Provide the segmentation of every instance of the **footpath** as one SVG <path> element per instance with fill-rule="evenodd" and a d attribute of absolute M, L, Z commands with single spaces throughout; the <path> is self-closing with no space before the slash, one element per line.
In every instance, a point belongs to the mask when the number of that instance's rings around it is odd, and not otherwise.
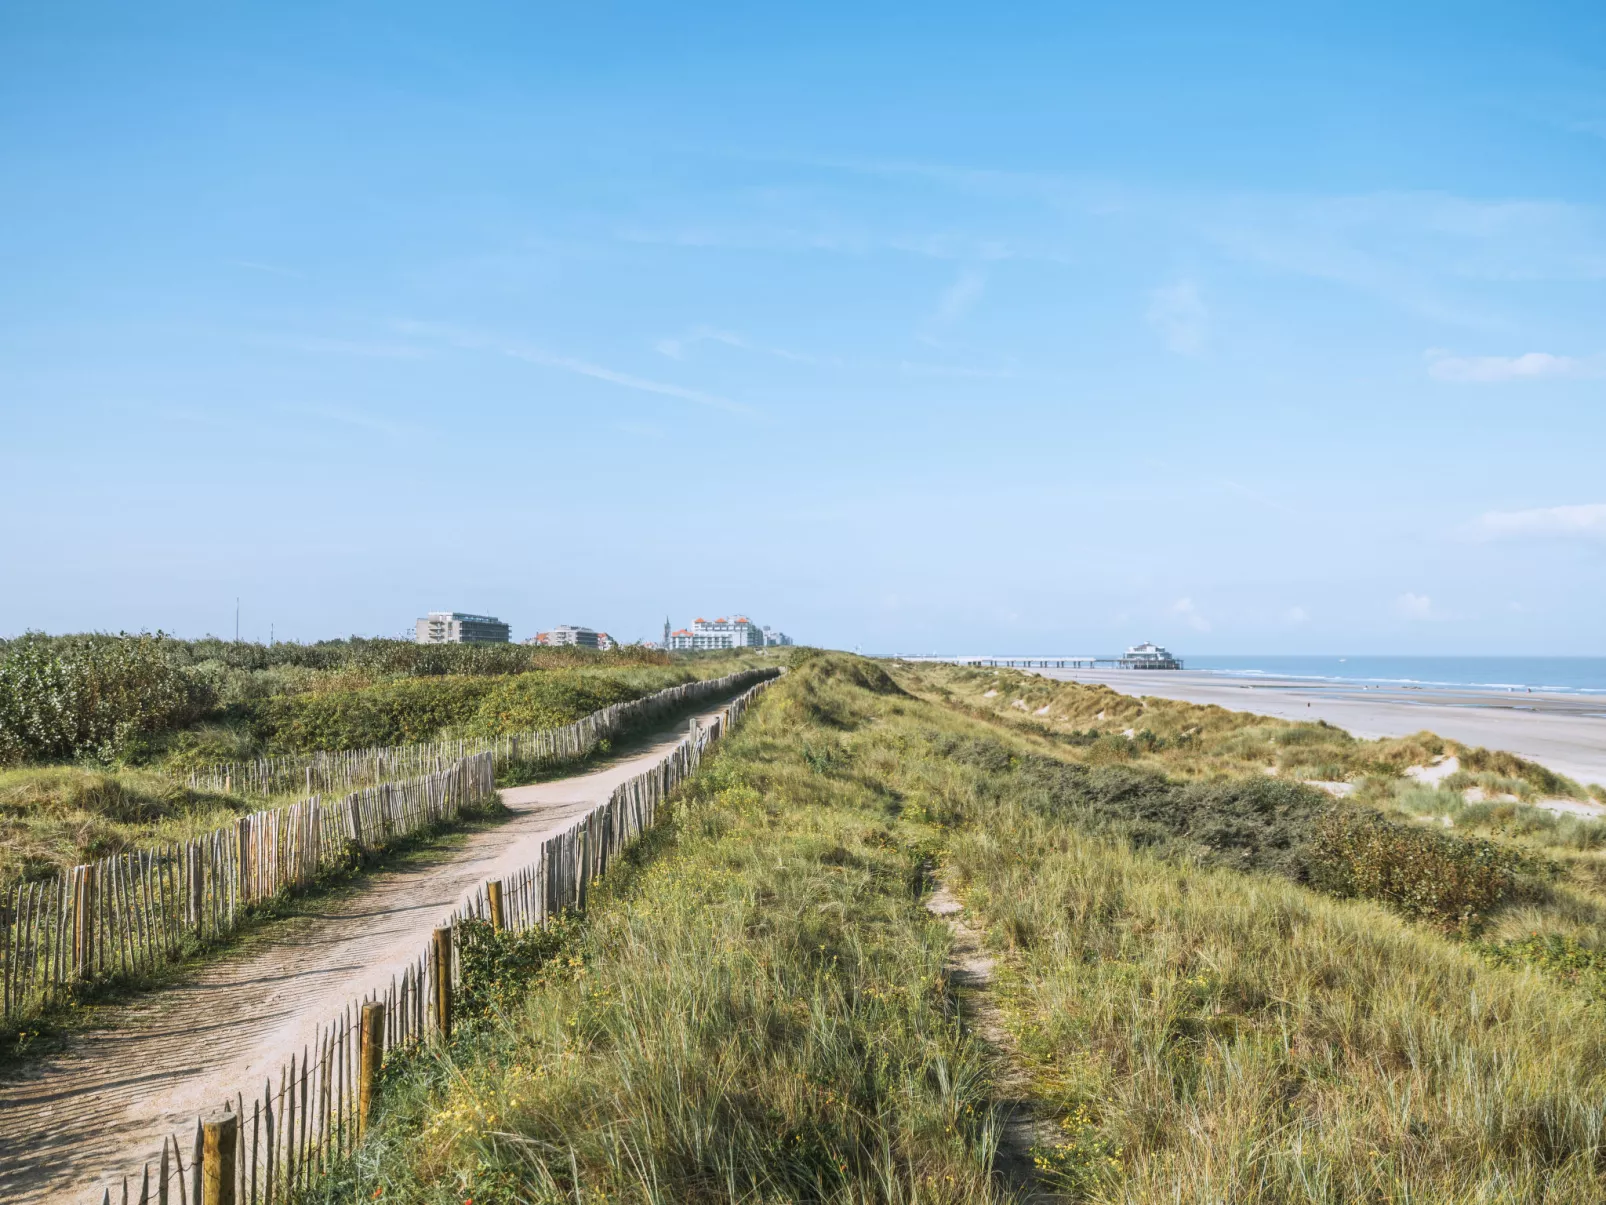
<path fill-rule="evenodd" d="M 145 1160 L 155 1166 L 167 1136 L 192 1132 L 195 1117 L 240 1092 L 248 1098 L 349 1001 L 389 985 L 417 956 L 436 924 L 484 883 L 539 861 L 542 843 L 606 800 L 617 785 L 657 764 L 688 732 L 690 718 L 631 740 L 632 753 L 592 772 L 498 792 L 513 816 L 467 837 L 454 848 L 360 880 L 355 890 L 274 929 L 269 940 L 200 965 L 183 983 L 106 1011 L 103 1022 L 71 1038 L 63 1050 L 30 1064 L 0 1084 L 0 1202 L 85 1202 L 96 1204 L 113 1174 L 136 1172 Z M 701 710 L 704 725 L 731 700 L 720 699 Z"/>

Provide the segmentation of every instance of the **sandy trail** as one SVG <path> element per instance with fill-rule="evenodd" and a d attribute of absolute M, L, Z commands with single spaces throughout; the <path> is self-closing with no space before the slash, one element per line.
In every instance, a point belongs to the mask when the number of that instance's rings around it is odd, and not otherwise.
<path fill-rule="evenodd" d="M 363 879 L 351 895 L 285 924 L 246 948 L 202 966 L 185 982 L 107 1011 L 104 1024 L 74 1036 L 64 1051 L 40 1060 L 0 1085 L 0 1202 L 98 1201 L 115 1174 L 136 1173 L 146 1159 L 155 1165 L 167 1134 L 188 1135 L 197 1116 L 239 1092 L 248 1098 L 349 1001 L 388 984 L 424 949 L 433 927 L 482 883 L 537 861 L 541 843 L 608 798 L 615 786 L 657 763 L 688 731 L 689 719 L 632 740 L 629 754 L 594 772 L 500 792 L 514 816 L 408 868 L 381 872 Z"/>
<path fill-rule="evenodd" d="M 1081 671 L 1036 668 L 1026 671 L 1060 680 L 1103 683 L 1123 693 L 1216 704 L 1229 709 L 1295 720 L 1324 720 L 1363 738 L 1405 736 L 1425 729 L 1458 742 L 1515 753 L 1584 784 L 1606 782 L 1606 701 L 1571 695 L 1537 692 L 1506 695 L 1452 688 L 1361 688 L 1347 684 L 1327 684 L 1297 679 L 1257 678 L 1252 684 L 1191 671 Z"/>

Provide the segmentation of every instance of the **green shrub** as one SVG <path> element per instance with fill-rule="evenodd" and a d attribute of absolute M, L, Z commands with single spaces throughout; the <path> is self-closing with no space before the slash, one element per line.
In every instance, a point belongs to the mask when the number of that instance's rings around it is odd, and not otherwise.
<path fill-rule="evenodd" d="M 194 721 L 212 706 L 212 696 L 205 686 L 173 662 L 167 638 L 161 633 L 132 636 L 89 635 L 58 639 L 32 635 L 7 643 L 0 658 L 0 765 L 29 761 L 121 758 L 144 735 Z"/>
<path fill-rule="evenodd" d="M 501 680 L 493 677 L 450 676 L 399 680 L 361 689 L 280 697 L 264 701 L 253 709 L 252 725 L 265 748 L 274 752 L 341 750 L 436 740 L 442 729 L 467 723 Z"/>
<path fill-rule="evenodd" d="M 468 726 L 479 735 L 498 735 L 563 726 L 612 704 L 629 701 L 677 683 L 691 680 L 691 674 L 681 671 L 665 670 L 622 674 L 592 673 L 581 671 L 543 671 L 501 680 L 484 696 Z"/>
<path fill-rule="evenodd" d="M 1534 933 L 1527 937 L 1506 942 L 1481 944 L 1476 948 L 1494 964 L 1507 967 L 1532 966 L 1553 977 L 1582 989 L 1597 1000 L 1606 1001 L 1606 952 L 1584 946 L 1575 937 L 1554 933 Z"/>
<path fill-rule="evenodd" d="M 367 687 L 264 699 L 250 708 L 252 727 L 262 744 L 272 751 L 338 750 L 436 740 L 448 729 L 486 737 L 563 726 L 612 704 L 631 700 L 694 677 L 685 670 L 649 668 L 611 671 L 543 670 L 502 677 L 461 675 L 399 679 Z"/>
<path fill-rule="evenodd" d="M 455 1001 L 456 1009 L 467 1019 L 485 1019 L 510 1006 L 530 990 L 531 982 L 556 954 L 570 944 L 577 930 L 577 922 L 566 914 L 543 925 L 514 932 L 497 933 L 487 921 L 468 918 L 457 925 L 460 980 Z"/>
<path fill-rule="evenodd" d="M 1036 756 L 1021 759 L 1021 778 L 1027 791 L 1025 802 L 1048 815 L 1073 820 L 1093 831 L 1114 831 L 1139 848 L 1171 848 L 1204 861 L 1240 869 L 1280 873 L 1297 880 L 1304 878 L 1305 852 L 1317 820 L 1334 806 L 1330 798 L 1309 787 L 1260 775 L 1208 783 L 1179 783 L 1151 770 L 1116 765 L 1084 766 Z"/>
<path fill-rule="evenodd" d="M 1528 863 L 1519 852 L 1481 839 L 1452 836 L 1424 828 L 1395 824 L 1378 815 L 1351 808 L 1336 808 L 1317 822 L 1309 857 L 1310 884 L 1337 896 L 1377 899 L 1405 915 L 1469 935 L 1479 930 L 1490 911 L 1512 896 Z"/>

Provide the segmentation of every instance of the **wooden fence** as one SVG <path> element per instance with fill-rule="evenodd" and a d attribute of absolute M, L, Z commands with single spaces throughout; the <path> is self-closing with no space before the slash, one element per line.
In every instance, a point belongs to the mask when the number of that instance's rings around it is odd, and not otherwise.
<path fill-rule="evenodd" d="M 242 1089 L 220 1102 L 221 1111 L 198 1121 L 192 1135 L 170 1137 L 136 1180 L 121 1178 L 121 1205 L 188 1205 L 216 1201 L 229 1205 L 288 1205 L 352 1152 L 361 1137 L 383 1057 L 400 1049 L 451 1035 L 452 998 L 460 982 L 455 952 L 460 920 L 488 919 L 505 931 L 540 926 L 566 909 L 584 908 L 589 888 L 627 846 L 655 824 L 661 803 L 695 771 L 707 746 L 737 723 L 756 696 L 770 684 L 768 678 L 744 692 L 707 726 L 698 726 L 653 768 L 622 783 L 609 798 L 563 833 L 544 841 L 539 861 L 498 882 L 486 884 L 447 917 L 419 958 L 384 990 L 352 1002 L 316 1032 L 315 1039 L 248 1099 Z M 114 1196 L 108 1187 L 102 1205 L 112 1205 Z"/>
<path fill-rule="evenodd" d="M 279 794 L 347 791 L 357 786 L 422 775 L 477 753 L 490 752 L 497 765 L 523 760 L 539 764 L 557 764 L 585 757 L 602 741 L 651 718 L 777 675 L 779 669 L 761 669 L 670 687 L 642 698 L 608 706 L 566 726 L 490 738 L 463 739 L 342 751 L 323 751 L 220 764 L 190 773 L 187 782 L 193 788 L 264 797 Z"/>
<path fill-rule="evenodd" d="M 339 800 L 312 799 L 239 818 L 233 825 L 186 843 L 117 855 L 70 869 L 51 882 L 19 885 L 11 894 L 0 930 L 0 999 L 7 1022 L 34 1014 L 86 984 L 148 973 L 179 956 L 185 947 L 215 940 L 233 932 L 244 919 L 245 909 L 290 886 L 305 886 L 322 873 L 346 864 L 360 851 L 381 847 L 431 825 L 456 818 L 463 808 L 488 801 L 495 793 L 492 757 L 484 752 L 461 760 L 439 772 L 354 792 Z"/>
<path fill-rule="evenodd" d="M 354 782 L 381 767 L 426 767 L 413 777 L 364 786 L 332 800 L 317 796 L 239 818 L 230 826 L 183 844 L 120 854 L 68 870 L 53 881 L 18 885 L 0 905 L 0 1018 L 7 1023 L 35 1015 L 88 984 L 148 973 L 179 956 L 185 946 L 209 942 L 234 932 L 250 906 L 266 901 L 285 888 L 306 886 L 319 875 L 434 824 L 455 819 L 463 808 L 486 802 L 494 795 L 495 768 L 509 760 L 559 761 L 586 756 L 600 740 L 659 715 L 779 673 L 768 669 L 673 687 L 630 703 L 612 706 L 565 727 L 486 742 L 451 742 L 375 751 L 367 771 L 357 759 L 325 765 L 319 783 Z M 445 749 L 457 754 L 443 763 Z"/>

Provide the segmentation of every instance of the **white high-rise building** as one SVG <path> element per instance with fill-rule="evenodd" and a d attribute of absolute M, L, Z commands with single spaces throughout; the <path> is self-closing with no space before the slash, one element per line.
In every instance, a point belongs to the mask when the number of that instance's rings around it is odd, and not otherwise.
<path fill-rule="evenodd" d="M 676 650 L 701 650 L 764 647 L 768 642 L 764 630 L 743 615 L 732 618 L 723 617 L 711 620 L 698 617 L 690 628 L 667 633 L 667 647 Z"/>
<path fill-rule="evenodd" d="M 509 625 L 493 617 L 454 612 L 432 612 L 416 621 L 415 634 L 416 643 L 424 644 L 467 643 L 508 643 L 510 636 Z"/>

